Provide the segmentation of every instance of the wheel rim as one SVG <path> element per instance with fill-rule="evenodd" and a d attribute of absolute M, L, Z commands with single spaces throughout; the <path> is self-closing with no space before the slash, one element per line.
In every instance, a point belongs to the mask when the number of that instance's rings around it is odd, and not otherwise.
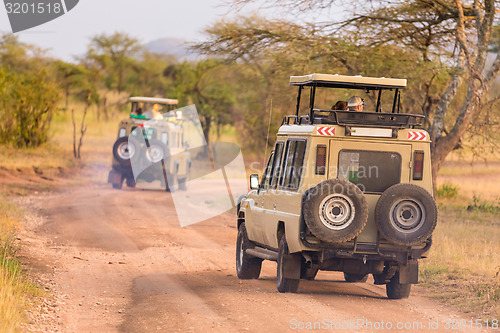
<path fill-rule="evenodd" d="M 146 156 L 149 161 L 153 163 L 155 163 L 161 161 L 163 158 L 163 150 L 161 147 L 154 145 L 155 146 L 150 146 L 146 151 Z"/>
<path fill-rule="evenodd" d="M 405 233 L 412 233 L 420 229 L 424 223 L 425 219 L 425 210 L 421 202 L 414 199 L 400 199 L 394 203 L 391 207 L 390 212 L 390 222 L 393 227 L 399 231 Z"/>
<path fill-rule="evenodd" d="M 337 230 L 342 230 L 348 227 L 352 222 L 355 216 L 355 208 L 352 200 L 348 197 L 342 194 L 335 194 L 325 197 L 320 204 L 319 209 L 319 215 L 320 219 L 324 226 L 330 229 Z"/>
<path fill-rule="evenodd" d="M 118 147 L 117 151 L 118 155 L 121 159 L 126 160 L 130 159 L 134 156 L 135 152 L 135 148 L 134 145 L 131 145 L 127 142 L 122 142 Z"/>

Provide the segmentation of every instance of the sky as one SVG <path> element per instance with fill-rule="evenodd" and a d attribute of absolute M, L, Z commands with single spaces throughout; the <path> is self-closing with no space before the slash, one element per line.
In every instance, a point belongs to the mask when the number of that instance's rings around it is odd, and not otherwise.
<path fill-rule="evenodd" d="M 91 37 L 102 33 L 111 34 L 115 32 L 125 32 L 134 37 L 144 44 L 160 38 L 178 38 L 188 41 L 199 40 L 203 39 L 203 29 L 221 19 L 234 17 L 234 13 L 228 13 L 228 7 L 223 5 L 225 0 L 80 0 L 76 7 L 62 16 L 40 26 L 21 32 L 16 33 L 22 42 L 34 44 L 45 49 L 49 49 L 49 55 L 68 61 L 73 60 L 75 55 L 82 55 L 86 49 Z M 12 32 L 5 7 L 0 4 L 0 33 Z M 257 7 L 246 9 L 244 13 L 254 12 Z"/>

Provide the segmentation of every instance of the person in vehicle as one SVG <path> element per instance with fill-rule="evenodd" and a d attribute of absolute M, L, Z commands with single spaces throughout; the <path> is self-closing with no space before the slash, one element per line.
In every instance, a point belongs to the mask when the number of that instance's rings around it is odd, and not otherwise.
<path fill-rule="evenodd" d="M 332 106 L 331 110 L 347 110 L 348 108 L 348 103 L 344 101 L 340 100 L 336 102 L 335 105 Z"/>
<path fill-rule="evenodd" d="M 163 117 L 159 111 L 159 107 L 158 104 L 154 104 L 152 109 L 152 113 L 153 119 L 162 120 L 163 118 Z"/>
<path fill-rule="evenodd" d="M 358 96 L 354 96 L 350 98 L 349 99 L 347 103 L 348 109 L 350 111 L 363 111 L 365 104 L 363 99 Z"/>

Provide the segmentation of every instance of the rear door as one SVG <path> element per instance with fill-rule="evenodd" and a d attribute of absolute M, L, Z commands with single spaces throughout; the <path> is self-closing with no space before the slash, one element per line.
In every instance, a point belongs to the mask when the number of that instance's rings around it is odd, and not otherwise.
<path fill-rule="evenodd" d="M 369 210 L 368 221 L 363 231 L 358 237 L 358 243 L 376 244 L 377 240 L 377 229 L 374 217 L 375 208 L 379 197 L 386 189 L 395 184 L 409 182 L 410 178 L 410 172 L 409 165 L 411 158 L 411 145 L 398 143 L 384 143 L 349 140 L 338 140 L 332 139 L 330 142 L 330 149 L 328 174 L 328 178 L 337 178 L 347 180 L 355 184 L 363 191 L 368 204 Z"/>

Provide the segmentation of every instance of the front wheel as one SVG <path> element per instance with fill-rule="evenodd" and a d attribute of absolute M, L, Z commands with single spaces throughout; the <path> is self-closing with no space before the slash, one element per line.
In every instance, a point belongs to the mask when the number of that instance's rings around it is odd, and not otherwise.
<path fill-rule="evenodd" d="M 239 227 L 238 232 L 236 248 L 236 267 L 237 275 L 239 279 L 258 279 L 261 269 L 262 259 L 251 256 L 246 253 L 246 249 L 254 247 L 248 238 L 244 221 Z"/>
<path fill-rule="evenodd" d="M 283 235 L 280 241 L 279 246 L 278 252 L 277 273 L 277 287 L 278 291 L 283 293 L 287 292 L 291 292 L 293 293 L 297 292 L 300 280 L 300 278 L 297 279 L 285 278 L 284 265 L 286 258 L 291 256 L 289 250 L 286 240 L 285 235 Z M 299 266 L 301 261 L 298 261 Z"/>
<path fill-rule="evenodd" d="M 386 284 L 386 289 L 387 297 L 390 299 L 399 299 L 408 298 L 410 294 L 411 288 L 411 284 L 401 284 L 399 281 L 399 272 L 398 272 L 391 278 L 390 282 Z"/>

